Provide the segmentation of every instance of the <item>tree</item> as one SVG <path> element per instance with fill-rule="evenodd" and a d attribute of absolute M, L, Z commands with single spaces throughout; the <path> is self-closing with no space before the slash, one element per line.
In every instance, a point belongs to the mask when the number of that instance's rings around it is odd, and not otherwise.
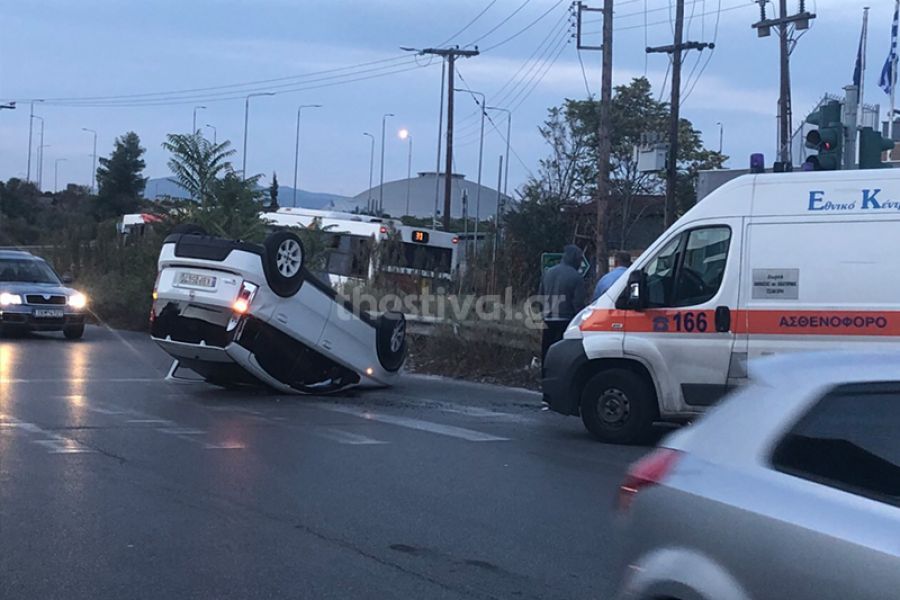
<path fill-rule="evenodd" d="M 268 207 L 268 212 L 275 212 L 279 209 L 278 196 L 278 188 L 279 186 L 277 178 L 277 174 L 273 171 L 273 175 L 271 184 L 268 191 L 269 202 Z"/>
<path fill-rule="evenodd" d="M 232 166 L 228 159 L 237 152 L 231 148 L 231 143 L 227 140 L 220 143 L 212 143 L 199 133 L 192 134 L 168 134 L 167 140 L 162 146 L 173 155 L 167 164 L 174 175 L 174 180 L 196 201 L 205 204 L 211 200 L 213 193 L 212 187 L 219 177 L 233 170 Z"/>
<path fill-rule="evenodd" d="M 190 220 L 202 226 L 214 236 L 252 241 L 261 241 L 265 234 L 265 225 L 258 215 L 262 209 L 263 192 L 258 185 L 261 176 L 257 175 L 245 180 L 232 170 L 228 170 L 221 179 L 216 179 L 210 183 L 207 201 L 194 207 L 190 214 Z"/>
<path fill-rule="evenodd" d="M 99 161 L 100 165 L 97 169 L 98 196 L 95 211 L 98 218 L 107 218 L 135 211 L 140 202 L 140 198 L 145 188 L 147 179 L 141 176 L 146 163 L 141 158 L 145 151 L 140 145 L 140 139 L 136 133 L 129 132 L 115 139 L 113 150 L 109 157 L 101 157 Z"/>

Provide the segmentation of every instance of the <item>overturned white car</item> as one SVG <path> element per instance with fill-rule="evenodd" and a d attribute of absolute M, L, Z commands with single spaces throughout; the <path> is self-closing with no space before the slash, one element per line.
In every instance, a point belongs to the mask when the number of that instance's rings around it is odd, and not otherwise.
<path fill-rule="evenodd" d="M 160 253 L 151 319 L 151 337 L 175 359 L 170 375 L 183 366 L 201 375 L 209 383 L 226 386 L 258 382 L 283 392 L 322 394 L 354 386 L 389 386 L 402 366 L 406 356 L 406 325 L 402 313 L 385 313 L 376 318 L 357 310 L 305 268 L 303 244 L 296 234 L 284 230 L 271 233 L 262 245 L 211 237 L 195 226 L 182 226 L 166 239 Z"/>

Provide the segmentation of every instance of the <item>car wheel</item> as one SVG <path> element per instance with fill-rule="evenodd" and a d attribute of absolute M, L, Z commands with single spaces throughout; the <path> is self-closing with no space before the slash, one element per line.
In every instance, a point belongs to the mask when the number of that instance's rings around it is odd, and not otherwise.
<path fill-rule="evenodd" d="M 630 371 L 622 369 L 609 369 L 594 375 L 586 384 L 583 390 L 581 400 L 581 414 L 584 425 L 596 438 L 603 442 L 622 444 L 637 444 L 646 440 L 658 415 L 658 408 L 655 395 L 648 381 L 644 378 Z"/>
<path fill-rule="evenodd" d="M 406 324 L 404 314 L 397 312 L 389 312 L 380 316 L 377 324 L 376 339 L 376 348 L 379 361 L 384 369 L 390 372 L 395 372 L 399 370 L 405 361 L 407 351 Z"/>
<path fill-rule="evenodd" d="M 205 229 L 200 225 L 189 223 L 184 223 L 175 226 L 172 231 L 173 234 L 194 235 L 204 236 L 208 234 Z"/>
<path fill-rule="evenodd" d="M 289 297 L 295 294 L 299 289 L 303 280 L 304 249 L 301 239 L 295 234 L 288 231 L 277 231 L 268 236 L 264 243 L 265 252 L 263 257 L 264 269 L 268 285 L 278 296 Z"/>
<path fill-rule="evenodd" d="M 64 326 L 63 333 L 66 339 L 74 340 L 82 338 L 85 328 L 84 324 L 74 325 Z"/>

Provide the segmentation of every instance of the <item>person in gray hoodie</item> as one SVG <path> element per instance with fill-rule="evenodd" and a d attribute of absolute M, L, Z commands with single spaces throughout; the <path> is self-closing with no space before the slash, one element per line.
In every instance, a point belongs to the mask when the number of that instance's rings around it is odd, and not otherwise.
<path fill-rule="evenodd" d="M 543 298 L 543 314 L 544 328 L 542 338 L 542 365 L 550 346 L 561 339 L 570 321 L 586 305 L 587 297 L 585 280 L 578 270 L 583 259 L 583 252 L 576 245 L 567 245 L 564 249 L 562 260 L 559 264 L 549 269 L 543 274 L 538 294 Z"/>

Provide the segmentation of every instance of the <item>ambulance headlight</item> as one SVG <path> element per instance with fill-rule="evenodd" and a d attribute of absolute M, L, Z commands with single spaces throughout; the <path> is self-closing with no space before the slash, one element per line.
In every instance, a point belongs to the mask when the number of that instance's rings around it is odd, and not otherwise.
<path fill-rule="evenodd" d="M 564 339 L 583 339 L 583 333 L 580 328 L 581 324 L 590 316 L 593 311 L 592 307 L 586 307 L 579 312 L 571 321 L 564 334 Z"/>

